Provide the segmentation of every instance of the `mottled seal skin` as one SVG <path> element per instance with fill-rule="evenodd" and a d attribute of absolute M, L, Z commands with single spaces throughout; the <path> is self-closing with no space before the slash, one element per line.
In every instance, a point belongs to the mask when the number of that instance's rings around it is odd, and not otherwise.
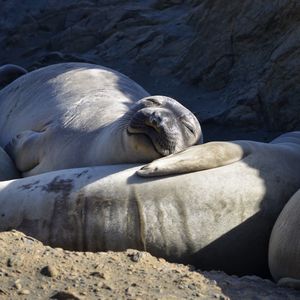
<path fill-rule="evenodd" d="M 10 181 L 0 182 L 0 230 L 18 229 L 50 245 L 74 250 L 95 251 L 115 250 L 120 251 L 129 248 L 134 248 L 148 251 L 154 255 L 178 262 L 189 263 L 203 269 L 216 269 L 236 274 L 258 274 L 262 276 L 270 276 L 268 269 L 268 244 L 272 228 L 278 216 L 285 204 L 300 187 L 300 132 L 293 132 L 279 137 L 269 144 L 249 141 L 219 142 L 217 152 L 214 143 L 194 147 L 202 153 L 198 158 L 198 166 L 205 166 L 207 157 L 210 157 L 209 167 L 213 164 L 216 168 L 185 174 L 155 178 L 144 178 L 135 174 L 142 166 L 124 165 L 115 165 L 63 170 Z M 214 150 L 216 154 L 215 159 L 231 161 L 229 165 L 218 167 L 213 158 Z M 235 148 L 234 153 L 230 153 L 229 147 Z"/>
<path fill-rule="evenodd" d="M 288 202 L 280 214 L 273 228 L 269 245 L 269 265 L 272 276 L 279 285 L 300 289 L 300 190 L 298 190 Z"/>
<path fill-rule="evenodd" d="M 27 73 L 27 70 L 19 66 L 11 64 L 7 64 L 0 67 L 0 89 L 5 87 L 5 86 L 9 84 L 21 76 Z"/>
<path fill-rule="evenodd" d="M 165 96 L 151 96 L 139 85 L 124 75 L 110 69 L 92 64 L 78 63 L 64 63 L 50 66 L 31 72 L 17 79 L 0 91 L 0 143 L 13 159 L 24 177 L 59 169 L 107 164 L 149 162 L 156 158 L 180 151 L 200 141 L 202 136 L 199 123 L 194 115 L 190 111 L 173 99 Z"/>

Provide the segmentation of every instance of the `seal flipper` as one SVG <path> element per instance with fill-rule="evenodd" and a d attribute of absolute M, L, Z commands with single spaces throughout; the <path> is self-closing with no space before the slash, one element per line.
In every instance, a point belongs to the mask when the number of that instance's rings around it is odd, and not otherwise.
<path fill-rule="evenodd" d="M 39 132 L 27 130 L 16 135 L 5 147 L 6 151 L 14 161 L 19 171 L 23 173 L 27 172 L 36 167 L 40 162 L 40 151 L 39 151 L 42 140 L 43 132 Z"/>
<path fill-rule="evenodd" d="M 250 149 L 247 141 L 240 141 L 236 142 L 211 142 L 201 145 L 192 146 L 181 152 L 174 154 L 155 160 L 149 164 L 146 165 L 136 172 L 138 175 L 144 177 L 150 177 L 186 173 L 198 171 L 224 166 L 240 160 L 249 154 Z"/>

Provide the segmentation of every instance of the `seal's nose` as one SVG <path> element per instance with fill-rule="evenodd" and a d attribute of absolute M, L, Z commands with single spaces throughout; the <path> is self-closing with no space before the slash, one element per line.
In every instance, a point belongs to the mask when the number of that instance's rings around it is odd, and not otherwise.
<path fill-rule="evenodd" d="M 149 122 L 155 127 L 160 127 L 163 119 L 160 113 L 158 112 L 154 112 L 150 115 L 149 120 Z"/>
<path fill-rule="evenodd" d="M 169 117 L 166 114 L 159 111 L 153 111 L 148 118 L 148 122 L 146 122 L 148 126 L 152 127 L 154 129 L 158 132 L 160 132 L 165 126 L 169 127 L 170 124 L 168 124 Z"/>

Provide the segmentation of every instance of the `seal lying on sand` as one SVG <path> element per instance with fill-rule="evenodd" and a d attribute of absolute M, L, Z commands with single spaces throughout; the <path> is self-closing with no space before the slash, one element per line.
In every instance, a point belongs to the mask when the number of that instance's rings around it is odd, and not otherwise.
<path fill-rule="evenodd" d="M 29 73 L 19 78 L 0 91 L 0 146 L 4 147 L 13 159 L 24 177 L 58 169 L 107 164 L 145 162 L 149 162 L 156 158 L 180 151 L 191 145 L 198 143 L 201 139 L 201 128 L 195 116 L 175 100 L 164 96 L 150 96 L 143 88 L 127 77 L 113 70 L 96 65 L 81 63 L 66 63 L 49 66 Z"/>
<path fill-rule="evenodd" d="M 195 155 L 199 150 L 202 155 L 197 157 L 198 168 L 203 169 L 225 162 L 234 162 L 229 165 L 193 173 L 157 178 L 143 178 L 136 175 L 141 166 L 117 165 L 63 170 L 11 181 L 0 182 L 0 230 L 18 229 L 48 244 L 69 249 L 90 251 L 119 250 L 134 248 L 148 251 L 154 255 L 166 258 L 170 260 L 193 264 L 203 269 L 219 269 L 229 273 L 269 275 L 268 266 L 268 243 L 272 228 L 279 214 L 287 201 L 300 187 L 300 132 L 294 132 L 280 136 L 269 144 L 249 141 L 219 142 L 217 150 L 214 142 L 192 148 Z M 182 157 L 180 153 L 174 156 Z"/>

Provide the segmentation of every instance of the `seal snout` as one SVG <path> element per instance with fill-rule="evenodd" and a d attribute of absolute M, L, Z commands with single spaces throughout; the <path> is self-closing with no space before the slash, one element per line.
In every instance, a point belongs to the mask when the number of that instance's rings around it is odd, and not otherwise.
<path fill-rule="evenodd" d="M 160 132 L 163 128 L 168 122 L 168 118 L 158 111 L 153 111 L 155 112 L 152 112 L 147 121 L 146 124 L 147 125 L 153 128 L 158 132 Z"/>
<path fill-rule="evenodd" d="M 164 108 L 158 107 L 145 107 L 147 108 L 140 109 L 132 118 L 128 128 L 128 133 L 138 133 L 146 135 L 152 142 L 156 151 L 162 156 L 166 156 L 175 152 L 178 151 L 179 142 L 181 147 L 181 145 L 179 136 L 180 132 L 176 125 L 176 119 L 174 115 L 168 110 Z"/>
<path fill-rule="evenodd" d="M 156 151 L 162 156 L 166 156 L 183 150 L 187 147 L 194 144 L 198 141 L 201 134 L 201 129 L 199 123 L 194 115 L 187 109 L 180 104 L 175 100 L 171 98 L 160 96 L 153 96 L 144 98 L 137 102 L 136 106 L 134 108 L 134 112 L 131 116 L 130 122 L 127 131 L 131 134 L 143 134 L 150 139 Z"/>

